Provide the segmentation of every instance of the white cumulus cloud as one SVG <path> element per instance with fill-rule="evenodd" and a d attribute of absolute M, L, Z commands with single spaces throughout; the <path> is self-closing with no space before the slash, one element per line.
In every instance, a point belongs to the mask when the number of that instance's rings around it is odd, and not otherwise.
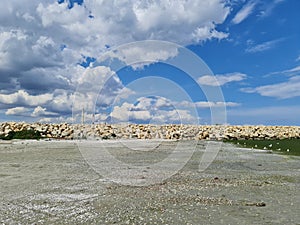
<path fill-rule="evenodd" d="M 197 81 L 200 85 L 215 86 L 222 86 L 228 83 L 232 82 L 236 82 L 241 81 L 247 78 L 247 75 L 246 75 L 242 73 L 229 73 L 229 74 L 210 76 L 212 75 L 206 75 L 199 77 Z"/>
<path fill-rule="evenodd" d="M 58 113 L 48 112 L 47 109 L 40 106 L 37 106 L 33 111 L 31 115 L 33 117 L 39 117 L 52 116 L 56 116 L 60 115 Z"/>
<path fill-rule="evenodd" d="M 178 51 L 177 46 L 165 42 L 151 41 L 146 41 L 144 42 L 129 44 L 120 48 L 117 50 L 109 52 L 106 56 L 108 58 L 116 58 L 123 62 L 127 65 L 131 65 L 132 69 L 142 69 L 146 65 L 160 61 L 164 61 L 170 58 L 172 58 L 178 55 Z"/>
<path fill-rule="evenodd" d="M 7 110 L 5 113 L 6 115 L 21 116 L 29 116 L 30 114 L 30 109 L 23 107 L 16 107 L 8 109 Z"/>
<path fill-rule="evenodd" d="M 159 96 L 154 96 L 150 97 L 142 97 L 138 98 L 136 104 L 125 102 L 120 106 L 115 106 L 112 111 L 110 115 L 113 121 L 118 122 L 135 122 L 135 121 L 147 123 L 171 123 L 169 122 L 178 123 L 187 123 L 196 121 L 196 117 L 191 113 L 190 109 L 184 109 L 181 105 L 176 102 L 173 102 L 169 99 Z"/>
<path fill-rule="evenodd" d="M 45 94 L 37 95 L 31 95 L 27 93 L 27 92 L 23 90 L 19 90 L 18 92 L 10 94 L 0 94 L 0 103 L 10 105 L 18 105 L 31 106 L 35 106 L 42 105 L 47 103 L 52 99 L 53 95 L 49 93 Z"/>
<path fill-rule="evenodd" d="M 300 76 L 293 76 L 295 77 L 291 77 L 288 81 L 275 84 L 261 86 L 253 88 L 246 88 L 240 89 L 243 91 L 247 93 L 257 93 L 261 95 L 261 96 L 274 97 L 280 99 L 286 99 L 300 96 Z"/>

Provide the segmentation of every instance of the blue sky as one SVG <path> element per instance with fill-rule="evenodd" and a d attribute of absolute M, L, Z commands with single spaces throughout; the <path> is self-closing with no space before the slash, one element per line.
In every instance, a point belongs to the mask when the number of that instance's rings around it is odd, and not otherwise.
<path fill-rule="evenodd" d="M 300 0 L 232 0 L 224 1 L 218 0 L 128 1 L 98 1 L 94 0 L 60 1 L 46 0 L 42 2 L 35 0 L 25 2 L 15 0 L 4 3 L 0 10 L 0 103 L 0 121 L 76 122 L 80 120 L 83 107 L 86 114 L 86 121 L 110 122 L 163 123 L 178 123 L 207 124 L 216 123 L 282 125 L 300 125 L 300 35 L 299 16 Z M 197 65 L 189 67 L 193 53 L 198 58 Z M 227 116 L 219 120 L 216 115 Z M 177 59 L 181 61 L 173 64 Z"/>

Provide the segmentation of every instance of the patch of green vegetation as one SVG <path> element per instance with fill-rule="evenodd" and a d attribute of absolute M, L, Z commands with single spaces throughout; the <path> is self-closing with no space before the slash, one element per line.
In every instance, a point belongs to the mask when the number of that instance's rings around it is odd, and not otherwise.
<path fill-rule="evenodd" d="M 0 139 L 4 140 L 21 139 L 37 139 L 37 140 L 42 138 L 41 133 L 39 131 L 33 130 L 32 129 L 30 130 L 12 131 L 11 131 L 6 135 L 0 135 Z"/>
<path fill-rule="evenodd" d="M 251 148 L 258 149 L 271 150 L 279 153 L 292 155 L 296 155 L 300 156 L 300 139 L 285 139 L 281 140 L 227 140 L 223 142 L 227 142 L 232 143 L 239 146 L 240 147 Z"/>

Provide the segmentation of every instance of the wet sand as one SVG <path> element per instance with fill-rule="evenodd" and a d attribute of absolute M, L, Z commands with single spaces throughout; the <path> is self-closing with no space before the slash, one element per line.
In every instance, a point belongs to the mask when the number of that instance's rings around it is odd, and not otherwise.
<path fill-rule="evenodd" d="M 76 143 L 69 141 L 14 141 L 0 143 L 0 223 L 9 224 L 300 224 L 300 216 L 298 212 L 300 205 L 300 157 L 274 154 L 264 151 L 239 148 L 230 144 L 223 144 L 216 158 L 208 168 L 202 172 L 198 170 L 199 163 L 209 141 L 185 142 L 185 147 L 196 146 L 195 151 L 189 161 L 178 173 L 162 182 L 151 185 L 141 186 L 135 186 L 116 184 L 93 170 L 83 157 Z M 110 153 L 119 160 L 133 165 L 144 164 L 150 168 L 152 164 L 169 155 L 178 142 L 168 141 L 162 142 L 154 148 L 143 152 L 139 148 L 128 150 L 123 143 L 106 141 L 106 146 Z M 156 141 L 144 141 L 146 148 L 150 144 Z M 132 142 L 131 147 L 136 144 Z"/>

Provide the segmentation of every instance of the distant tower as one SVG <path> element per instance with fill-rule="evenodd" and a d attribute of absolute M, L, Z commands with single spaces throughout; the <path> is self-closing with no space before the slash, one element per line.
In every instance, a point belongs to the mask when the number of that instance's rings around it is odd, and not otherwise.
<path fill-rule="evenodd" d="M 85 120 L 84 115 L 84 108 L 82 108 L 82 116 L 81 121 L 83 126 L 84 125 L 84 121 L 85 123 L 84 118 Z"/>

